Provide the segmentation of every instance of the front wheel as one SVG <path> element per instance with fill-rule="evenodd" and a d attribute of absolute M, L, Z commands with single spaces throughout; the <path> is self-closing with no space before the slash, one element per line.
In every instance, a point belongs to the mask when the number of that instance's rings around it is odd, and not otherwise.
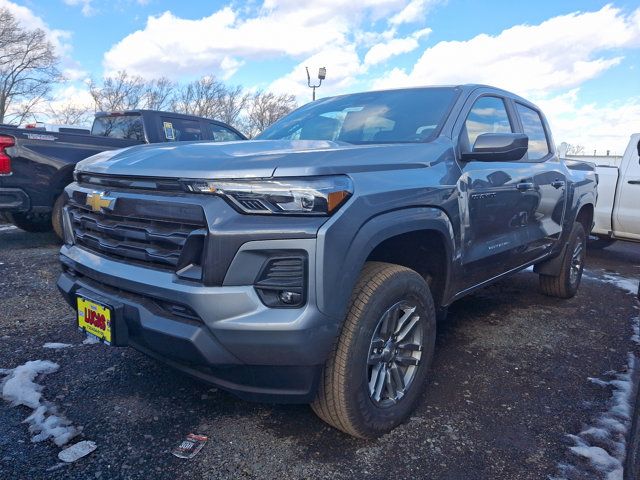
<path fill-rule="evenodd" d="M 66 202 L 66 196 L 64 192 L 56 198 L 54 203 L 51 215 L 51 224 L 54 231 L 60 240 L 64 239 L 63 235 L 62 214 L 63 208 Z"/>
<path fill-rule="evenodd" d="M 586 255 L 586 236 L 584 228 L 580 223 L 576 222 L 573 226 L 563 256 L 559 274 L 554 276 L 541 274 L 539 276 L 539 284 L 542 293 L 546 295 L 561 298 L 571 298 L 577 293 L 582 277 Z"/>
<path fill-rule="evenodd" d="M 353 291 L 347 316 L 341 333 L 324 369 L 317 396 L 311 406 L 317 415 L 330 425 L 351 435 L 362 438 L 372 438 L 386 433 L 406 419 L 414 409 L 424 388 L 435 345 L 436 319 L 434 304 L 428 285 L 418 273 L 402 266 L 377 262 L 367 262 Z"/>

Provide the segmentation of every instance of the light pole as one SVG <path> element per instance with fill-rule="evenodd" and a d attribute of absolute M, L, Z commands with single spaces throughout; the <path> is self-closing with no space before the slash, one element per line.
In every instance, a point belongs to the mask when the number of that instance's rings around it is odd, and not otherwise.
<path fill-rule="evenodd" d="M 312 98 L 314 102 L 316 98 L 315 96 L 315 92 L 316 88 L 320 87 L 322 83 L 322 82 L 326 77 L 326 67 L 323 67 L 319 68 L 318 75 L 319 82 L 317 85 L 311 83 L 311 80 L 309 72 L 308 67 L 305 67 L 306 69 L 308 81 L 308 85 L 313 91 Z"/>

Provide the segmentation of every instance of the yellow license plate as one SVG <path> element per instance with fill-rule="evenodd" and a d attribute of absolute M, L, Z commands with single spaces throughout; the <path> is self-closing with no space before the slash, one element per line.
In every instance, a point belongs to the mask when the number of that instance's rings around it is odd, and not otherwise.
<path fill-rule="evenodd" d="M 110 345 L 112 341 L 112 313 L 110 308 L 79 296 L 77 298 L 78 324 L 79 328 Z"/>

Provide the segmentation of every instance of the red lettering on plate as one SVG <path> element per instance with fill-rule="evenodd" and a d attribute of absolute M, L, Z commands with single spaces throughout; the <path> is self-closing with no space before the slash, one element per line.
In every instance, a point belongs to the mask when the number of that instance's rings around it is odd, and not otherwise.
<path fill-rule="evenodd" d="M 94 326 L 102 330 L 106 330 L 106 319 L 104 314 L 99 314 L 95 311 L 85 307 L 84 311 L 85 321 L 89 324 Z"/>

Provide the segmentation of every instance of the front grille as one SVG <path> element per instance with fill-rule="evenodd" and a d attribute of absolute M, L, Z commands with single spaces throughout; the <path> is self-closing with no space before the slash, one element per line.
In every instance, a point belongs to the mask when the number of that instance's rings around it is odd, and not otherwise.
<path fill-rule="evenodd" d="M 112 258 L 164 270 L 176 271 L 193 264 L 200 264 L 206 232 L 204 223 L 191 220 L 168 218 L 161 220 L 163 210 L 166 217 L 170 210 L 150 202 L 137 205 L 139 211 L 148 212 L 148 216 L 119 215 L 105 210 L 98 212 L 93 211 L 86 206 L 72 201 L 67 207 L 77 245 L 94 252 Z M 123 211 L 131 210 L 122 202 Z M 187 243 L 188 252 L 182 252 Z"/>

